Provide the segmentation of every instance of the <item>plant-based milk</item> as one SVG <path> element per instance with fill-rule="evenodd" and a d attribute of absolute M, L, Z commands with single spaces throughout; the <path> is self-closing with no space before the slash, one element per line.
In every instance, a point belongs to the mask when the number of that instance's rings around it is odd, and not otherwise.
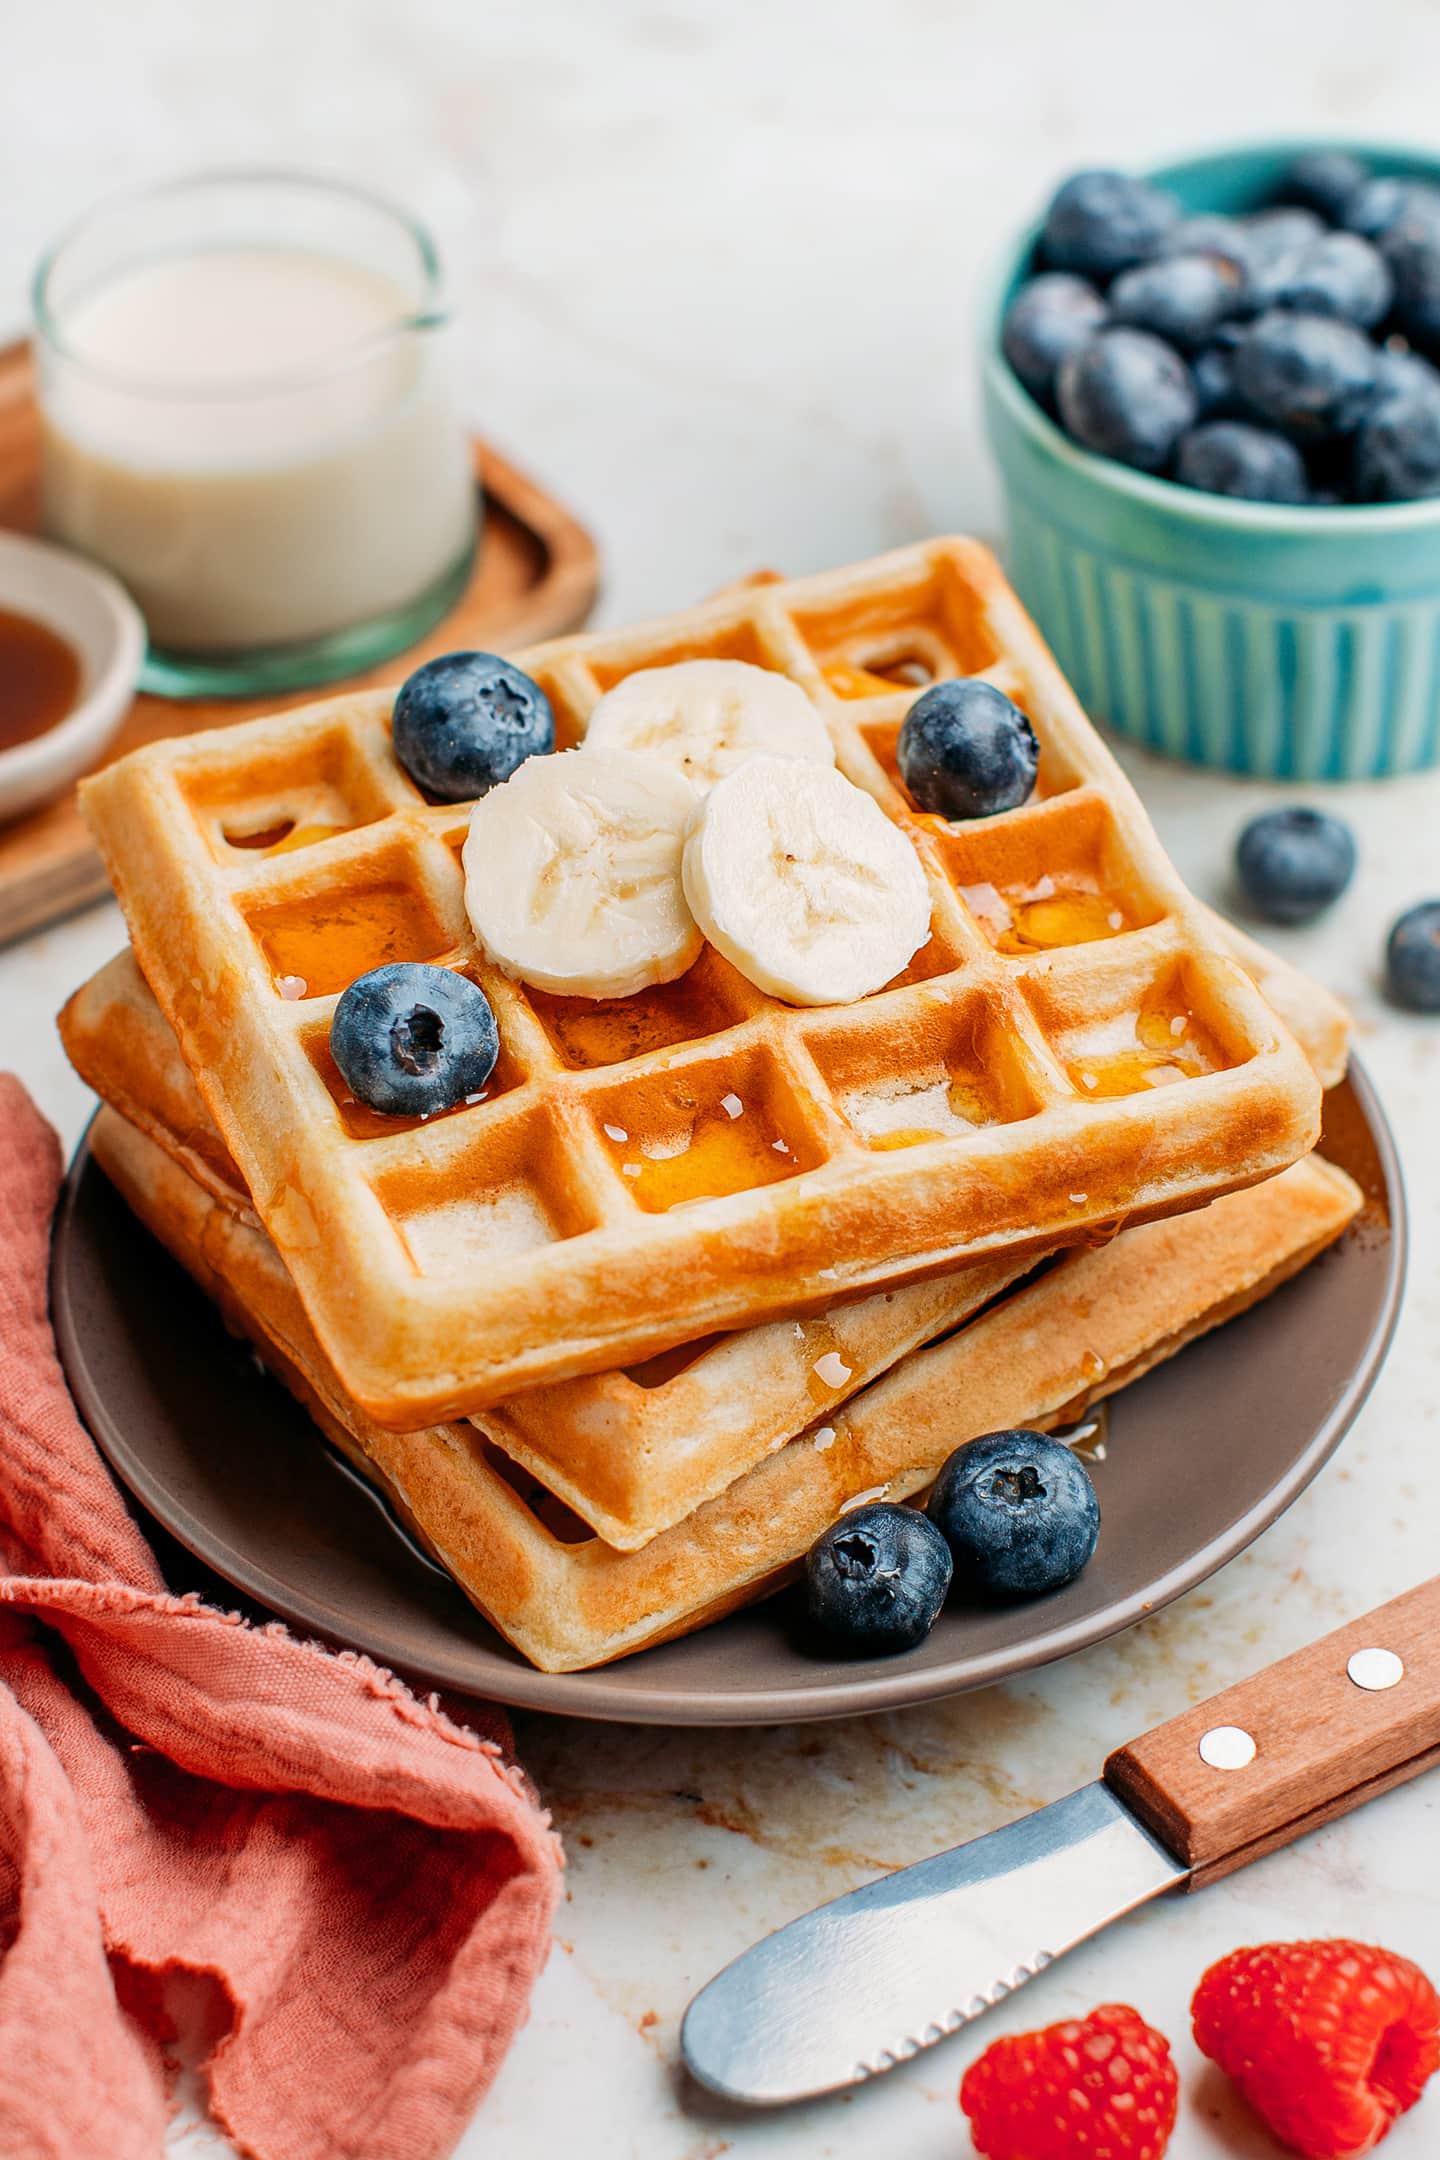
<path fill-rule="evenodd" d="M 42 386 L 45 530 L 115 570 L 137 599 L 157 646 L 195 653 L 241 651 L 305 640 L 394 613 L 425 592 L 462 559 L 474 534 L 475 486 L 468 449 L 453 411 L 433 330 L 415 326 L 407 294 L 386 276 L 331 255 L 270 245 L 221 247 L 162 256 L 124 270 L 70 304 Z"/>

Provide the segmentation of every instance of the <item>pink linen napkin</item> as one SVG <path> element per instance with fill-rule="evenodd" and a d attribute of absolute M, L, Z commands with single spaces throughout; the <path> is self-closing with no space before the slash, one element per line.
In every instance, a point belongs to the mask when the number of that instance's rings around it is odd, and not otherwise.
<path fill-rule="evenodd" d="M 152 1555 L 73 1409 L 57 1360 L 45 1304 L 49 1228 L 62 1168 L 58 1142 L 18 1082 L 0 1074 L 0 2070 L 0 2157 L 28 2160 L 155 2160 L 167 2117 L 162 1978 L 183 1971 L 218 1982 L 229 2020 L 206 2065 L 212 2113 L 242 2151 L 264 2160 L 423 2160 L 450 2152 L 526 2014 L 531 1986 L 546 1957 L 559 1880 L 560 1850 L 492 1712 L 463 1725 L 360 1656 L 335 1653 L 167 1592 Z"/>

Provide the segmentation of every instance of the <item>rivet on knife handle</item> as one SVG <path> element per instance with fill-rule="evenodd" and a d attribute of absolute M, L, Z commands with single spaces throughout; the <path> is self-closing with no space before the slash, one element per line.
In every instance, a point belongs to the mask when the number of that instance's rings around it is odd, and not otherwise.
<path fill-rule="evenodd" d="M 1109 1758 L 1104 1777 L 1157 1839 L 1192 1871 L 1187 1888 L 1199 1888 L 1440 1762 L 1440 1581 L 1439 1577 L 1139 1739 Z M 1253 1758 L 1223 1737 L 1231 1729 L 1254 1740 Z"/>

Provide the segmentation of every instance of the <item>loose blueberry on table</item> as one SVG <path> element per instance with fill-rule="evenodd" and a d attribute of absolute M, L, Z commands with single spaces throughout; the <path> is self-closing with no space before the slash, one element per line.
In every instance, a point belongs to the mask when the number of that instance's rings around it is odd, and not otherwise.
<path fill-rule="evenodd" d="M 896 753 L 902 780 L 919 808 L 949 819 L 966 819 L 996 815 L 1022 805 L 1032 795 L 1038 774 L 1039 744 L 1028 718 L 1002 691 L 981 679 L 961 678 L 937 683 L 912 704 L 900 729 Z"/>
<path fill-rule="evenodd" d="M 1096 1547 L 1100 1524 L 1100 1505 L 1089 1473 L 1069 1448 L 1036 1431 L 1017 1428 L 977 1438 L 958 1449 L 946 1462 L 932 1490 L 927 1512 L 949 1546 L 959 1585 L 1004 1597 L 1036 1596 L 1062 1587 L 1084 1570 Z"/>
<path fill-rule="evenodd" d="M 1240 884 L 1254 911 L 1276 924 L 1298 925 L 1311 921 L 1343 893 L 1353 877 L 1358 852 L 1350 827 L 1334 816 L 1306 806 L 1293 806 L 1260 815 L 1243 828 L 1236 845 L 1236 870 Z"/>
<path fill-rule="evenodd" d="M 887 1654 L 915 1647 L 929 1634 L 950 1587 L 953 1562 L 944 1538 L 918 1509 L 883 1502 L 855 1508 L 824 1533 L 811 1548 L 806 1560 L 806 1599 L 810 1622 L 831 1646 L 862 1655 Z"/>
<path fill-rule="evenodd" d="M 519 668 L 492 653 L 456 652 L 433 659 L 411 674 L 396 697 L 391 723 L 396 757 L 413 779 L 432 796 L 447 802 L 474 799 L 508 778 L 529 757 L 554 751 L 554 716 L 544 690 Z"/>
<path fill-rule="evenodd" d="M 1387 987 L 1393 1001 L 1411 1010 L 1426 1013 L 1440 1013 L 1440 901 L 1428 901 L 1411 908 L 1396 921 L 1389 936 L 1386 957 Z"/>
<path fill-rule="evenodd" d="M 1292 507 L 1396 502 L 1440 495 L 1440 336 L 1440 186 L 1374 173 L 1350 152 L 1321 150 L 1297 155 L 1282 176 L 1272 201 L 1243 214 L 1202 211 L 1185 217 L 1167 191 L 1117 172 L 1082 172 L 1057 190 L 1042 226 L 1034 269 L 1009 302 L 1001 349 L 1022 384 L 1078 444 L 1098 455 L 1202 491 Z M 1197 438 L 1211 420 L 1262 430 L 1267 441 Z"/>
<path fill-rule="evenodd" d="M 467 977 L 427 964 L 397 961 L 359 976 L 341 995 L 332 1018 L 329 1045 L 337 1067 L 356 1100 L 381 1114 L 425 1118 L 453 1108 L 484 1089 L 498 1058 L 499 1038 L 494 1013 L 483 991 Z"/>

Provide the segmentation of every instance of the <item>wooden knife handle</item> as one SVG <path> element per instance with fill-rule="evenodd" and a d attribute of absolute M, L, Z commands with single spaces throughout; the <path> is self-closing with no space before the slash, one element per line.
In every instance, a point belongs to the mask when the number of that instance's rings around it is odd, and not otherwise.
<path fill-rule="evenodd" d="M 1440 1763 L 1440 1583 L 1440 1576 L 1144 1736 L 1110 1756 L 1104 1779 L 1159 1841 L 1193 1872 L 1187 1888 L 1200 1888 Z M 1357 1657 L 1362 1652 L 1389 1652 L 1391 1657 Z"/>

